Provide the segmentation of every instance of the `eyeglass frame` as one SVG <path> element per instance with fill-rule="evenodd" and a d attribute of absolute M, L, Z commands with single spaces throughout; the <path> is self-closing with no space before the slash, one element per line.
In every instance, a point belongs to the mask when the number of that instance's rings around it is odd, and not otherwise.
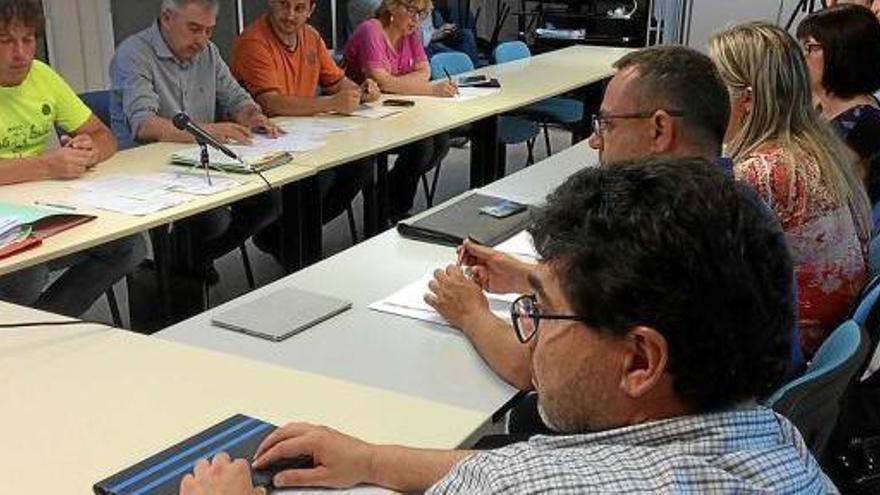
<path fill-rule="evenodd" d="M 513 330 L 521 344 L 525 344 L 532 340 L 537 333 L 541 320 L 564 320 L 577 321 L 583 323 L 587 323 L 586 317 L 575 315 L 543 314 L 539 312 L 533 312 L 530 314 L 521 314 L 517 312 L 517 306 L 521 304 L 521 301 L 531 301 L 532 307 L 538 311 L 537 298 L 536 294 L 526 294 L 520 296 L 511 303 L 510 313 Z M 534 329 L 529 335 L 525 335 L 518 320 L 523 317 L 531 319 Z"/>
<path fill-rule="evenodd" d="M 600 112 L 591 115 L 591 124 L 594 134 L 601 136 L 606 130 L 608 121 L 618 119 L 643 119 L 653 117 L 657 112 L 662 110 L 671 117 L 682 117 L 686 115 L 686 112 L 674 109 L 670 110 L 660 108 L 650 111 L 644 111 L 627 113 L 613 114 L 604 114 Z"/>
<path fill-rule="evenodd" d="M 404 8 L 411 19 L 415 19 L 423 23 L 428 17 L 432 15 L 432 9 L 419 9 L 415 5 L 405 2 L 401 2 L 400 5 Z"/>
<path fill-rule="evenodd" d="M 805 55 L 810 55 L 816 51 L 824 50 L 824 44 L 815 41 L 809 42 L 811 41 L 805 41 L 803 42 L 799 42 L 800 47 L 802 51 Z"/>

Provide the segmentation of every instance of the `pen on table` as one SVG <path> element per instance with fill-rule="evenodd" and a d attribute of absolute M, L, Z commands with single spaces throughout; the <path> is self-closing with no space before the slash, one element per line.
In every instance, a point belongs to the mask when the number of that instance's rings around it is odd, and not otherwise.
<path fill-rule="evenodd" d="M 46 202 L 40 201 L 34 201 L 34 205 L 43 206 L 71 211 L 75 211 L 78 209 L 74 206 L 65 204 Z"/>

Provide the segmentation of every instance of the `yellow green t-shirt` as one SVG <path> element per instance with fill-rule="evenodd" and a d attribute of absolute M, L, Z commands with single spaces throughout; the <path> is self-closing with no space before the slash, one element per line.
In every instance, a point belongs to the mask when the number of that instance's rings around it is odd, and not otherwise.
<path fill-rule="evenodd" d="M 0 158 L 16 158 L 38 156 L 44 153 L 56 125 L 67 132 L 75 131 L 84 125 L 92 114 L 90 110 L 77 96 L 70 86 L 46 64 L 35 60 L 27 77 L 21 85 L 14 87 L 0 87 Z"/>

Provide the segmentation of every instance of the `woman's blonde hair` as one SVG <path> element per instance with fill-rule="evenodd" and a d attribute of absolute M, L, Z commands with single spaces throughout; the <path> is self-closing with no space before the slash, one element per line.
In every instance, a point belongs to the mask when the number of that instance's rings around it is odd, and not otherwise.
<path fill-rule="evenodd" d="M 425 10 L 429 11 L 433 10 L 433 5 L 432 0 L 382 0 L 381 4 L 377 9 L 374 16 L 382 22 L 382 24 L 387 26 L 390 22 L 391 18 L 391 14 L 390 9 L 396 6 L 413 6 L 417 7 L 421 10 Z"/>
<path fill-rule="evenodd" d="M 806 63 L 798 43 L 786 32 L 776 26 L 762 22 L 751 22 L 732 27 L 713 36 L 709 45 L 710 55 L 717 65 L 721 76 L 733 91 L 752 89 L 752 107 L 735 136 L 727 144 L 727 153 L 735 162 L 744 159 L 766 143 L 773 142 L 797 154 L 802 153 L 816 159 L 820 169 L 821 179 L 841 204 L 848 205 L 853 214 L 860 237 L 869 239 L 871 230 L 871 209 L 864 185 L 855 170 L 856 157 L 820 116 L 813 106 Z"/>

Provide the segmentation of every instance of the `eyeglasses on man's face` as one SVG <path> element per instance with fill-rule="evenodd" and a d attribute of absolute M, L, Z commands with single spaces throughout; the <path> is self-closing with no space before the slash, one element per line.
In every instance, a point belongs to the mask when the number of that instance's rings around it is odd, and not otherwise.
<path fill-rule="evenodd" d="M 514 330 L 519 341 L 524 344 L 530 341 L 537 333 L 538 328 L 542 320 L 568 320 L 586 322 L 584 317 L 575 315 L 567 315 L 545 314 L 541 310 L 535 295 L 522 295 L 514 301 L 511 306 L 511 318 Z"/>
<path fill-rule="evenodd" d="M 609 127 L 609 123 L 614 120 L 623 119 L 644 119 L 653 117 L 658 111 L 662 110 L 668 115 L 674 117 L 680 117 L 685 115 L 685 111 L 677 110 L 655 109 L 657 110 L 614 114 L 601 112 L 597 114 L 593 114 L 591 120 L 593 132 L 598 135 L 602 135 Z"/>

